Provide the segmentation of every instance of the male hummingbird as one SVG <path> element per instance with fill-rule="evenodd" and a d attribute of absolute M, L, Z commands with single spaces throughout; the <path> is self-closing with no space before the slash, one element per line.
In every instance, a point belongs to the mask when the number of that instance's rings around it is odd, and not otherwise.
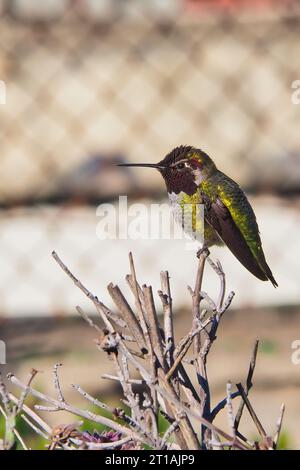
<path fill-rule="evenodd" d="M 212 159 L 203 150 L 189 146 L 179 146 L 174 149 L 162 160 L 156 164 L 145 163 L 129 164 L 122 164 L 118 166 L 131 166 L 156 168 L 163 177 L 166 185 L 170 202 L 176 219 L 183 218 L 179 216 L 186 204 L 192 207 L 192 212 L 196 214 L 193 207 L 200 204 L 204 204 L 204 249 L 214 245 L 226 245 L 240 262 L 255 276 L 263 281 L 270 280 L 274 287 L 278 285 L 265 259 L 255 214 L 247 198 L 237 183 L 218 169 Z M 201 227 L 201 221 L 193 216 L 192 223 L 194 231 Z"/>

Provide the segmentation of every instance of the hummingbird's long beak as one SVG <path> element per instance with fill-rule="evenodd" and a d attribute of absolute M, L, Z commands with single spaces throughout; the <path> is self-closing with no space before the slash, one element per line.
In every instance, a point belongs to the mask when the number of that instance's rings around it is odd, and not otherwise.
<path fill-rule="evenodd" d="M 117 164 L 117 166 L 124 167 L 146 167 L 160 169 L 164 168 L 163 166 L 159 164 L 145 163 L 120 163 L 122 164 Z"/>

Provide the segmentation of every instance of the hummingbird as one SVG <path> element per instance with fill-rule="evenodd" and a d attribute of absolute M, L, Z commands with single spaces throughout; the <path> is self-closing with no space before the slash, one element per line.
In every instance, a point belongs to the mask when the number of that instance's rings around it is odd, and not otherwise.
<path fill-rule="evenodd" d="M 189 205 L 193 214 L 192 219 L 192 227 L 183 227 L 189 234 L 201 229 L 201 222 L 194 209 L 196 205 L 202 204 L 204 208 L 203 247 L 197 252 L 198 256 L 203 251 L 214 245 L 226 245 L 233 254 L 248 271 L 262 281 L 270 280 L 274 287 L 278 285 L 266 261 L 262 246 L 259 230 L 255 214 L 246 196 L 238 184 L 228 176 L 218 169 L 212 159 L 203 150 L 190 146 L 178 146 L 165 156 L 165 158 L 156 164 L 148 163 L 129 163 L 119 164 L 119 166 L 136 167 L 147 167 L 157 169 L 165 181 L 171 207 L 176 220 L 182 220 L 181 216 L 185 205 Z"/>

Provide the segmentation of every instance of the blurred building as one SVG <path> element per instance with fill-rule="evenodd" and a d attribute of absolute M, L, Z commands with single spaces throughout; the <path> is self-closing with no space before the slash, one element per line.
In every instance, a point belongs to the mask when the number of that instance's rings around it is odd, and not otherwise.
<path fill-rule="evenodd" d="M 75 304 L 86 302 L 54 264 L 49 254 L 55 248 L 80 278 L 108 302 L 104 288 L 110 280 L 119 281 L 127 272 L 127 251 L 134 251 L 144 281 L 158 285 L 160 269 L 170 269 L 179 306 L 185 306 L 188 299 L 179 287 L 193 280 L 195 264 L 180 242 L 162 242 L 158 240 L 99 241 L 96 235 L 97 219 L 95 206 L 105 201 L 116 201 L 119 194 L 128 194 L 132 199 L 159 200 L 164 193 L 163 181 L 153 171 L 120 171 L 114 165 L 123 160 L 156 162 L 176 145 L 185 143 L 200 146 L 212 155 L 218 166 L 249 191 L 257 213 L 266 252 L 280 285 L 277 291 L 251 277 L 226 250 L 217 252 L 229 274 L 228 285 L 238 292 L 236 306 L 299 304 L 298 261 L 300 227 L 299 206 L 300 174 L 299 106 L 292 97 L 298 89 L 293 85 L 299 77 L 298 33 L 300 22 L 299 2 L 293 1 L 258 0 L 254 1 L 132 0 L 64 0 L 15 0 L 1 3 L 0 79 L 6 84 L 6 104 L 0 105 L 1 133 L 0 178 L 0 276 L 1 312 L 3 316 L 46 315 L 71 313 Z M 207 273 L 207 284 L 217 285 L 213 273 Z M 178 272 L 178 266 L 186 265 L 186 270 Z"/>

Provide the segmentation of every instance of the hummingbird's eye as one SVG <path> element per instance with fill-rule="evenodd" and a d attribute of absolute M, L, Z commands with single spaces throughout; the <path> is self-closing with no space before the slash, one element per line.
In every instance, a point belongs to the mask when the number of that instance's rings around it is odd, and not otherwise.
<path fill-rule="evenodd" d="M 180 164 L 176 165 L 176 169 L 179 169 L 180 170 L 185 168 L 185 164 L 183 163 L 178 163 Z"/>

